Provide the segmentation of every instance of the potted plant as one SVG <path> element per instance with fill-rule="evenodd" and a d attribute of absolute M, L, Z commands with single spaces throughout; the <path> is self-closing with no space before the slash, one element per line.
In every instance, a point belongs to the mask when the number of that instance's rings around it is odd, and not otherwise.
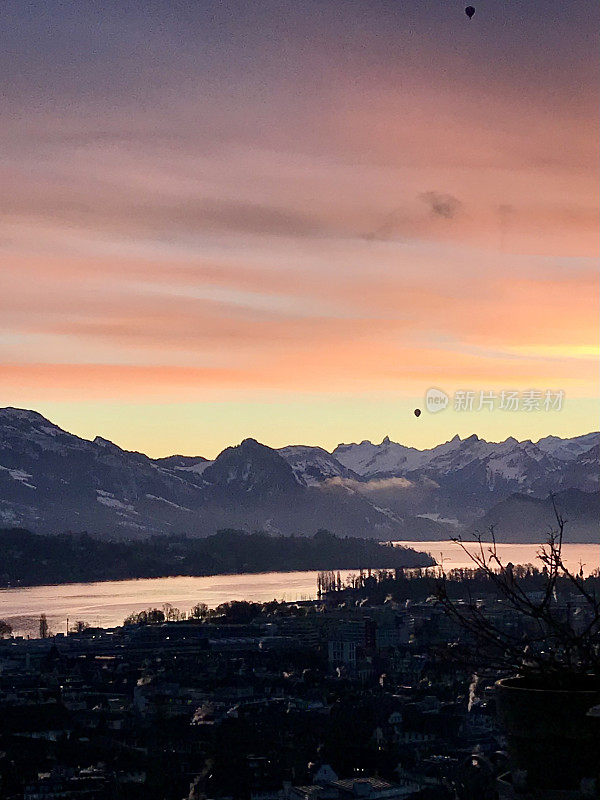
<path fill-rule="evenodd" d="M 555 506 L 556 526 L 538 552 L 542 570 L 523 570 L 502 562 L 492 527 L 487 544 L 480 535 L 475 537 L 476 551 L 470 550 L 461 538 L 455 540 L 471 558 L 479 576 L 485 579 L 498 602 L 488 606 L 470 597 L 465 604 L 450 598 L 445 574 L 442 569 L 437 595 L 439 603 L 465 634 L 460 644 L 461 656 L 477 669 L 492 669 L 498 677 L 495 690 L 498 717 L 506 735 L 512 770 L 520 776 L 520 782 L 546 799 L 551 790 L 577 790 L 583 781 L 589 786 L 600 772 L 600 586 L 598 575 L 585 579 L 582 568 L 576 573 L 565 565 L 562 554 L 565 521 Z"/>

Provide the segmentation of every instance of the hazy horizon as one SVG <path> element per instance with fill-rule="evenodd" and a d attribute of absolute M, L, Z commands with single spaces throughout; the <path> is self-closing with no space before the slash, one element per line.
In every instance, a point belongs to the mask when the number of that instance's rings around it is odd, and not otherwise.
<path fill-rule="evenodd" d="M 402 445 L 420 450 L 430 449 L 450 441 L 457 436 L 463 441 L 474 435 L 479 439 L 494 443 L 500 443 L 511 437 L 510 435 L 501 439 L 496 439 L 479 435 L 475 430 L 465 435 L 455 433 L 426 447 L 419 447 L 408 442 L 396 439 L 388 434 L 376 440 L 370 439 L 364 437 L 353 440 L 347 439 L 338 441 L 335 445 L 328 447 L 309 441 L 289 441 L 282 444 L 274 444 L 258 439 L 259 442 L 273 449 L 278 449 L 288 446 L 322 447 L 329 452 L 333 452 L 337 446 L 344 445 L 358 444 L 369 442 L 374 445 L 380 445 L 387 439 Z M 212 452 L 208 455 L 204 452 L 197 451 L 183 452 L 172 450 L 158 454 L 147 453 L 142 450 L 137 450 L 153 458 L 167 457 L 172 455 L 195 456 L 211 459 L 215 459 L 224 448 L 238 446 L 244 439 L 257 437 L 244 435 L 241 439 L 229 442 L 216 452 Z M 97 437 L 109 440 L 123 449 L 128 449 L 118 441 L 111 439 L 99 430 L 91 435 L 82 435 L 73 429 L 60 426 L 66 432 L 92 442 Z M 558 438 L 574 438 L 593 434 L 599 432 L 594 429 L 579 432 L 572 436 Z M 544 437 L 539 437 L 535 439 L 521 439 L 515 436 L 518 441 L 531 441 L 535 444 Z M 43 413 L 35 408 L 19 409 L 39 413 Z M 58 424 L 52 417 L 46 417 L 51 423 Z M 0 408 L 0 411 L 16 407 L 8 407 Z M 556 435 L 551 433 L 545 436 L 551 436 Z"/>

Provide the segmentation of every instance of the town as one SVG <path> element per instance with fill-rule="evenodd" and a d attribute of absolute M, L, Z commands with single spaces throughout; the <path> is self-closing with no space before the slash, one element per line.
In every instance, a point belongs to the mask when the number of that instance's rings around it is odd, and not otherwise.
<path fill-rule="evenodd" d="M 451 654 L 468 641 L 459 624 L 430 592 L 436 580 L 431 571 L 417 570 L 410 581 L 402 572 L 365 574 L 350 587 L 339 586 L 334 572 L 319 574 L 319 598 L 295 603 L 230 602 L 211 611 L 200 603 L 186 614 L 169 606 L 134 614 L 118 629 L 94 629 L 79 623 L 66 633 L 50 636 L 45 618 L 40 623 L 40 638 L 7 637 L 0 641 L 0 795 L 8 800 L 62 798 L 198 800 L 205 798 L 252 800 L 339 800 L 358 797 L 373 800 L 481 800 L 516 796 L 502 791 L 502 775 L 508 771 L 505 738 L 495 715 L 494 693 L 498 670 L 474 670 Z M 507 632 L 524 623 L 501 600 L 491 596 L 477 602 Z M 474 571 L 453 586 L 475 587 Z"/>

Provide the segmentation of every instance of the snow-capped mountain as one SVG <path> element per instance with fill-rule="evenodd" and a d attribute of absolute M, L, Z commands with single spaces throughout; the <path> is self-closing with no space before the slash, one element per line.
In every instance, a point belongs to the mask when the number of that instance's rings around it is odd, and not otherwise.
<path fill-rule="evenodd" d="M 407 447 L 392 441 L 386 436 L 379 446 L 366 440 L 358 444 L 339 444 L 331 454 L 345 467 L 362 476 L 368 477 L 383 476 L 396 476 L 408 470 L 412 466 L 417 464 L 424 453 L 414 448 Z"/>
<path fill-rule="evenodd" d="M 125 451 L 101 437 L 89 442 L 62 430 L 37 413 L 8 408 L 0 410 L 0 519 L 3 524 L 23 525 L 42 531 L 86 530 L 101 531 L 105 528 L 144 532 L 158 532 L 168 525 L 174 508 L 184 516 L 189 516 L 197 502 L 199 476 L 193 475 L 181 478 L 176 469 L 171 469 L 139 453 Z"/>
<path fill-rule="evenodd" d="M 588 451 L 593 447 L 598 444 L 599 434 L 594 432 L 568 439 L 564 439 L 554 436 L 548 436 L 541 439 L 537 442 L 537 447 L 547 453 L 557 458 L 567 461 L 575 460 L 578 456 Z"/>
<path fill-rule="evenodd" d="M 338 446 L 331 454 L 319 447 L 296 445 L 274 450 L 250 438 L 223 451 L 215 460 L 178 455 L 157 459 L 125 450 L 100 436 L 91 441 L 69 434 L 36 412 L 8 408 L 0 410 L 0 525 L 28 527 L 39 532 L 83 531 L 106 536 L 143 536 L 166 532 L 207 535 L 219 528 L 259 529 L 303 535 L 325 528 L 339 535 L 375 536 L 382 539 L 428 540 L 445 538 L 483 518 L 488 511 L 515 494 L 541 500 L 551 492 L 574 490 L 590 493 L 598 490 L 600 434 L 588 434 L 570 439 L 546 438 L 537 443 L 510 438 L 500 443 L 487 442 L 474 435 L 462 440 L 457 436 L 442 445 L 423 451 L 384 439 L 380 445 L 367 442 Z"/>
<path fill-rule="evenodd" d="M 388 539 L 405 535 L 404 523 L 392 514 L 379 511 L 364 498 L 341 487 L 316 488 L 297 478 L 291 466 L 278 452 L 251 439 L 223 451 L 214 461 L 180 456 L 153 460 L 142 454 L 126 451 L 99 436 L 91 442 L 63 431 L 38 414 L 11 408 L 0 410 L 0 525 L 27 527 L 40 532 L 86 531 L 105 536 L 142 536 L 163 532 L 206 535 L 226 527 L 312 535 L 321 527 L 343 535 L 371 535 Z"/>
<path fill-rule="evenodd" d="M 456 446 L 444 452 L 433 454 L 415 470 L 441 481 L 447 480 L 458 481 L 463 476 L 470 481 L 491 491 L 523 489 L 533 492 L 539 491 L 543 494 L 560 486 L 560 476 L 565 463 L 541 450 L 529 440 L 520 442 L 512 437 L 500 443 L 490 443 L 473 435 L 463 440 L 456 438 L 450 443 Z"/>
<path fill-rule="evenodd" d="M 317 486 L 327 480 L 338 478 L 360 481 L 360 476 L 356 473 L 342 464 L 340 460 L 322 448 L 302 445 L 293 445 L 278 449 L 279 453 L 291 467 L 297 480 L 307 486 Z"/>
<path fill-rule="evenodd" d="M 288 463 L 274 450 L 248 437 L 239 446 L 226 448 L 218 457 L 203 473 L 203 478 L 208 487 L 213 491 L 226 486 L 228 493 L 248 495 L 250 493 L 266 496 L 276 496 L 297 491 L 300 485 Z"/>
<path fill-rule="evenodd" d="M 380 445 L 367 442 L 340 445 L 332 452 L 337 459 L 361 476 L 366 491 L 373 500 L 399 514 L 408 510 L 411 514 L 468 527 L 500 501 L 516 493 L 541 499 L 551 493 L 573 488 L 588 492 L 598 491 L 600 472 L 599 447 L 600 433 L 591 433 L 571 439 L 547 437 L 539 442 L 519 441 L 512 437 L 498 443 L 485 441 L 475 435 L 462 439 L 456 436 L 449 441 L 428 450 L 420 451 L 391 442 L 387 436 Z"/>
<path fill-rule="evenodd" d="M 366 480 L 401 477 L 416 483 L 425 476 L 437 482 L 447 479 L 454 481 L 464 478 L 490 490 L 533 492 L 541 496 L 565 487 L 565 474 L 569 474 L 569 464 L 579 464 L 587 474 L 571 485 L 592 490 L 598 486 L 597 458 L 593 458 L 594 446 L 598 446 L 600 434 L 591 433 L 571 439 L 546 438 L 535 444 L 529 440 L 519 441 L 512 437 L 498 443 L 482 440 L 474 434 L 464 439 L 456 436 L 447 442 L 430 449 L 421 451 L 391 442 L 387 436 L 379 446 L 368 442 L 338 445 L 332 455 Z M 583 480 L 587 487 L 578 485 Z"/>
<path fill-rule="evenodd" d="M 174 455 L 162 458 L 155 459 L 155 463 L 168 469 L 180 470 L 184 472 L 191 472 L 197 474 L 201 474 L 209 466 L 214 462 L 201 456 L 190 456 Z"/>
<path fill-rule="evenodd" d="M 564 470 L 562 478 L 562 484 L 565 488 L 572 487 L 577 487 L 586 492 L 593 492 L 598 490 L 600 455 L 600 445 L 598 444 L 580 454 L 577 458 L 571 460 L 567 465 Z"/>

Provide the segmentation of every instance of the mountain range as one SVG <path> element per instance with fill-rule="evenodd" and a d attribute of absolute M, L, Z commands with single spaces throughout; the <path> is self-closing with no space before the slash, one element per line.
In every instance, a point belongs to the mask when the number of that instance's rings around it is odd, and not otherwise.
<path fill-rule="evenodd" d="M 568 534 L 573 541 L 597 541 L 600 434 L 595 432 L 567 439 L 550 436 L 533 443 L 509 438 L 497 444 L 472 436 L 462 439 L 457 436 L 434 448 L 419 450 L 389 440 L 338 445 L 331 453 L 320 447 L 293 445 L 276 450 L 249 438 L 222 451 L 216 459 L 178 455 L 156 459 L 121 448 L 100 436 L 91 441 L 69 434 L 33 410 L 0 408 L 0 525 L 25 527 L 40 533 L 84 531 L 107 538 L 128 538 L 170 533 L 204 536 L 223 528 L 302 535 L 325 529 L 339 535 L 376 537 L 381 540 L 424 541 L 442 539 L 496 522 L 499 541 L 539 541 L 551 520 L 549 493 L 568 509 Z"/>

